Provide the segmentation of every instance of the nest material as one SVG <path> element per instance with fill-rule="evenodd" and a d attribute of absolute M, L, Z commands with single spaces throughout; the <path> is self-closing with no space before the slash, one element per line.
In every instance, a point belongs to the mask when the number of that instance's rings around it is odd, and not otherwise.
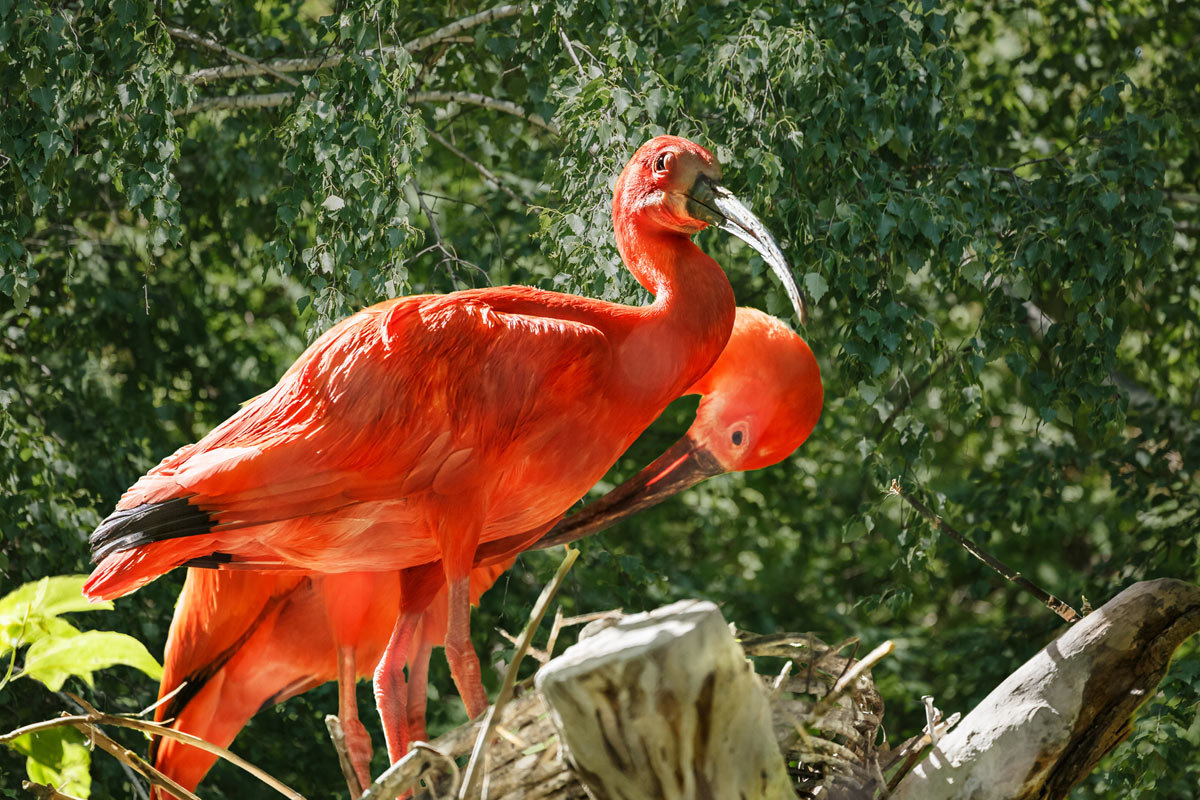
<path fill-rule="evenodd" d="M 741 634 L 740 642 L 748 656 L 786 659 L 790 666 L 783 674 L 760 674 L 770 694 L 774 734 L 787 763 L 798 797 L 807 800 L 864 800 L 887 795 L 884 774 L 912 753 L 919 752 L 923 743 L 915 739 L 892 751 L 881 743 L 883 702 L 867 670 L 834 692 L 834 687 L 855 668 L 858 639 L 849 639 L 832 648 L 812 634 L 783 634 L 761 636 Z M 543 699 L 527 680 L 519 686 L 515 699 L 503 710 L 497 736 L 490 749 L 484 796 L 492 800 L 586 800 L 588 794 L 560 755 L 559 741 Z M 449 758 L 461 761 L 471 751 L 479 730 L 478 724 L 469 724 L 444 734 L 432 746 Z M 416 798 L 444 798 L 454 784 L 451 767 L 435 763 L 423 777 L 426 790 Z"/>
<path fill-rule="evenodd" d="M 874 798 L 884 785 L 879 746 L 884 705 L 868 671 L 861 674 L 836 691 L 835 687 L 857 665 L 858 638 L 851 638 L 832 648 L 811 634 L 784 633 L 761 636 L 743 634 L 739 639 L 748 656 L 786 658 L 788 667 L 776 678 L 762 676 L 772 694 L 772 723 L 799 798 L 835 798 L 847 800 Z"/>

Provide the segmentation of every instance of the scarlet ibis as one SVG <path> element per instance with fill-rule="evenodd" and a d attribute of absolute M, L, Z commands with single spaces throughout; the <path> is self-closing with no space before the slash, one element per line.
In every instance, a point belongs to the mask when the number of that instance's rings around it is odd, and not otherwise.
<path fill-rule="evenodd" d="M 323 591 L 322 583 L 329 577 L 191 569 L 181 593 L 166 650 L 160 698 L 187 681 L 185 688 L 156 710 L 156 719 L 175 718 L 174 727 L 226 746 L 257 710 L 339 676 L 335 643 L 324 621 L 333 604 L 355 595 Z M 696 418 L 681 442 L 618 488 L 558 524 L 536 544 L 545 548 L 597 532 L 713 474 L 761 468 L 783 460 L 807 439 L 820 413 L 823 397 L 818 365 L 806 343 L 779 321 L 753 309 L 739 308 L 731 337 L 713 368 L 687 391 L 703 395 Z M 414 740 L 424 739 L 425 675 L 431 648 L 441 644 L 447 627 L 444 589 L 422 613 L 408 652 L 407 733 Z M 157 767 L 189 789 L 194 789 L 216 757 L 166 739 L 151 756 Z M 390 614 L 364 614 L 368 621 L 353 644 L 362 676 L 379 659 L 391 629 Z M 393 574 L 357 573 L 338 577 L 359 581 L 366 594 L 379 593 L 381 612 L 393 608 Z M 498 563 L 476 567 L 470 575 L 472 603 L 512 561 L 511 555 L 500 554 Z"/>
<path fill-rule="evenodd" d="M 757 218 L 719 184 L 721 166 L 709 151 L 685 139 L 663 135 L 641 146 L 617 179 L 612 210 L 618 248 L 629 270 L 656 299 L 646 307 L 627 306 L 518 286 L 399 298 L 373 306 L 340 322 L 314 342 L 272 389 L 254 399 L 197 443 L 179 449 L 135 483 L 90 538 L 97 566 L 83 590 L 92 600 L 119 597 L 187 562 L 328 572 L 392 571 L 440 561 L 448 589 L 447 660 L 468 709 L 484 709 L 477 658 L 469 643 L 469 576 L 479 544 L 523 534 L 536 538 L 595 483 L 667 403 L 702 376 L 719 355 L 733 326 L 734 300 L 727 277 L 689 238 L 712 223 L 753 245 L 778 274 L 804 321 L 803 302 L 776 243 Z M 375 672 L 376 694 L 388 741 L 402 737 L 398 698 L 409 631 L 398 624 Z"/>

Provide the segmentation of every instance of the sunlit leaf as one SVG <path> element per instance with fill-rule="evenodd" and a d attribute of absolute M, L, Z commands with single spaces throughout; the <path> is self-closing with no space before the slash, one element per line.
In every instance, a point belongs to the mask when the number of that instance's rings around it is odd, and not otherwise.
<path fill-rule="evenodd" d="M 153 679 L 161 678 L 162 668 L 141 642 L 126 634 L 107 631 L 88 631 L 69 638 L 46 638 L 34 643 L 25 653 L 22 674 L 40 681 L 52 691 L 58 691 L 69 676 L 78 676 L 90 685 L 93 671 L 120 664 L 134 667 Z"/>

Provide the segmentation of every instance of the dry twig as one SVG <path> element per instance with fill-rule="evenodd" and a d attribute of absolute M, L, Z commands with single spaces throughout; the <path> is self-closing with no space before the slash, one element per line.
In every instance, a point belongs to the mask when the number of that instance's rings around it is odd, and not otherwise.
<path fill-rule="evenodd" d="M 193 735 L 156 723 L 101 712 L 82 703 L 89 710 L 86 714 L 68 715 L 27 725 L 0 736 L 0 745 L 7 744 L 22 735 L 65 726 L 75 727 L 90 735 L 91 731 L 100 732 L 94 726 L 107 725 L 127 728 L 178 740 L 216 755 L 249 773 L 291 800 L 304 800 L 303 796 L 264 771 L 224 748 L 210 743 Z M 135 755 L 121 746 L 121 751 Z M 143 771 L 135 765 L 131 764 L 136 770 Z"/>
<path fill-rule="evenodd" d="M 357 798 L 363 793 L 364 789 L 359 780 L 346 748 L 345 737 L 339 718 L 335 715 L 331 714 L 325 716 L 325 724 L 335 751 L 342 774 L 347 786 L 351 799 Z"/>
<path fill-rule="evenodd" d="M 550 603 L 579 554 L 580 550 L 568 548 L 564 558 L 551 582 L 544 588 L 535 605 L 520 643 L 506 672 L 503 684 L 495 702 L 488 710 L 468 763 L 458 795 L 458 800 L 466 800 L 471 796 L 483 770 L 488 745 L 504 707 L 513 695 L 518 668 Z"/>
<path fill-rule="evenodd" d="M 965 548 L 969 553 L 990 567 L 999 574 L 1034 596 L 1048 608 L 1070 624 L 1082 618 L 1070 605 L 1050 594 L 1017 571 L 1012 570 L 1008 565 L 986 552 L 973 541 L 949 525 L 920 501 L 906 494 L 897 480 L 893 480 L 888 490 L 891 495 L 898 496 L 924 517 L 938 530 L 945 534 Z"/>

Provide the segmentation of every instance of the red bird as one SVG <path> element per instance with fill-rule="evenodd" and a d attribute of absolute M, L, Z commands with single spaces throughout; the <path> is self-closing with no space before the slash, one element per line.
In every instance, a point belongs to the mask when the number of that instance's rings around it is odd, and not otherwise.
<path fill-rule="evenodd" d="M 156 719 L 174 718 L 173 726 L 225 747 L 256 711 L 338 677 L 336 652 L 342 652 L 323 621 L 339 598 L 323 590 L 324 577 L 191 569 L 181 593 L 166 650 L 160 698 L 187 681 L 185 689 L 156 710 Z M 574 540 L 603 529 L 711 475 L 759 468 L 782 461 L 806 440 L 820 415 L 823 397 L 818 365 L 806 343 L 779 321 L 753 309 L 739 308 L 731 337 L 718 361 L 687 393 L 704 394 L 689 433 L 659 459 L 618 488 L 558 524 L 535 546 L 546 547 Z M 431 649 L 443 642 L 446 630 L 446 605 L 444 591 L 422 613 L 408 653 L 407 731 L 412 740 L 425 739 L 426 670 Z M 368 592 L 379 592 L 379 609 L 353 644 L 361 676 L 377 661 L 388 639 L 398 583 L 390 573 L 353 574 Z M 151 752 L 156 767 L 189 789 L 195 788 L 216 757 L 172 740 L 162 740 Z M 512 561 L 509 557 L 493 565 L 478 567 L 470 573 L 473 603 Z"/>
<path fill-rule="evenodd" d="M 723 272 L 689 237 L 713 223 L 751 243 L 780 275 L 803 321 L 803 304 L 777 245 L 758 220 L 718 184 L 721 166 L 707 149 L 678 137 L 657 137 L 641 147 L 616 181 L 613 212 L 618 248 L 629 270 L 656 299 L 648 306 L 632 307 L 522 287 L 504 287 L 390 300 L 357 313 L 325 332 L 275 385 L 195 444 L 181 448 L 136 482 L 90 538 L 97 567 L 83 589 L 92 600 L 118 597 L 188 562 L 337 573 L 397 570 L 440 561 L 448 593 L 447 660 L 464 701 L 474 714 L 487 707 L 479 679 L 479 662 L 469 643 L 469 577 L 480 544 L 527 533 L 533 542 L 597 481 L 666 404 L 707 371 L 727 341 L 734 317 L 733 293 Z M 391 755 L 403 734 L 399 698 L 410 631 L 398 622 L 375 673 L 376 695 Z M 347 745 L 359 766 L 370 750 L 353 729 Z M 359 624 L 353 613 L 332 626 Z M 335 630 L 336 641 L 352 641 L 346 631 Z"/>

